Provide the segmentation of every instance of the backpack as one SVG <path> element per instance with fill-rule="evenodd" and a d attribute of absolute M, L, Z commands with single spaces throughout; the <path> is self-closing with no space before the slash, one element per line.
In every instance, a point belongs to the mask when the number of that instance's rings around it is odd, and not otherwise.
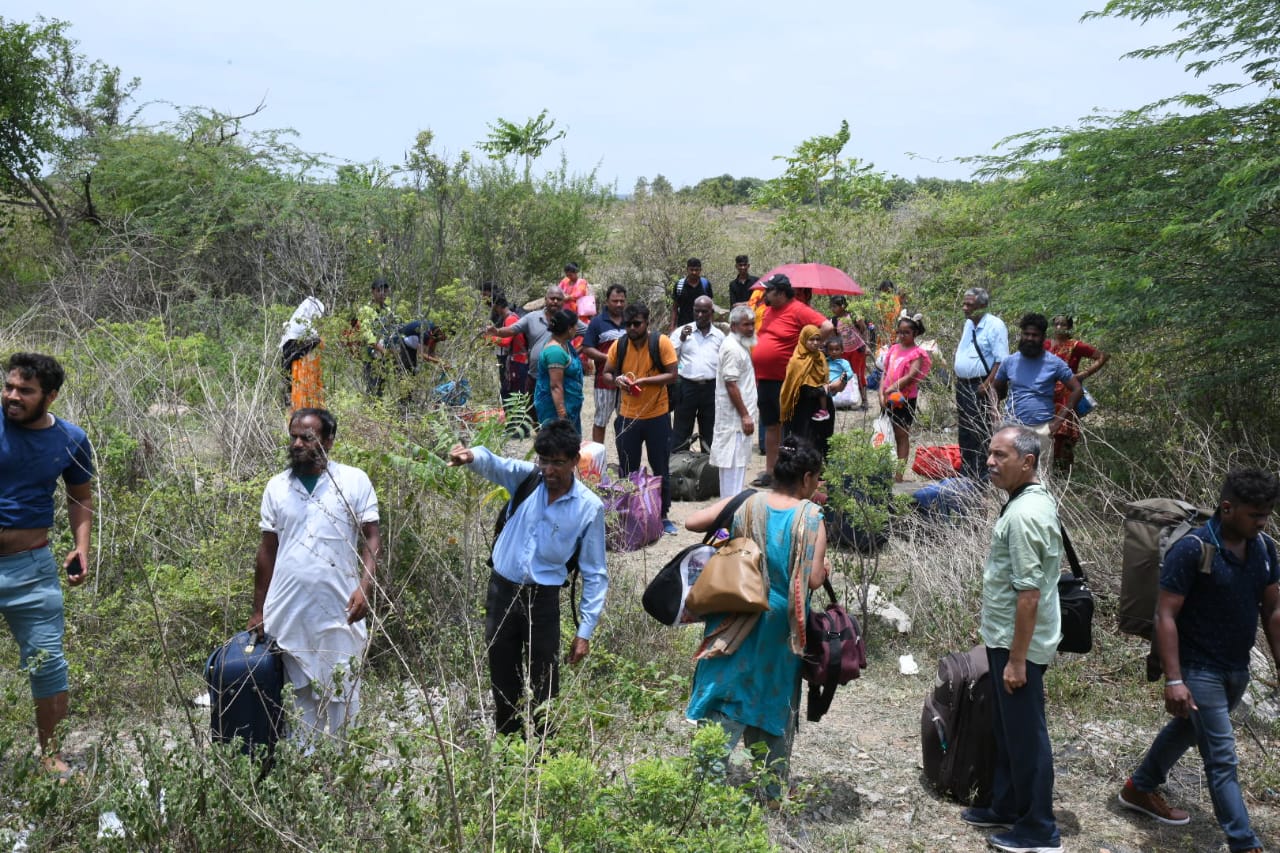
<path fill-rule="evenodd" d="M 1154 636 L 1154 620 L 1161 566 L 1169 549 L 1193 530 L 1203 525 L 1211 516 L 1210 512 L 1180 500 L 1165 498 L 1153 498 L 1127 504 L 1123 526 L 1122 574 L 1117 626 L 1121 632 L 1152 640 Z M 1211 573 L 1216 549 L 1211 543 L 1201 541 L 1201 573 Z"/>
<path fill-rule="evenodd" d="M 806 718 L 810 722 L 817 722 L 829 709 L 838 686 L 844 685 L 859 677 L 867 665 L 866 648 L 857 620 L 839 604 L 830 581 L 825 579 L 823 586 L 831 600 L 824 611 L 811 609 L 806 621 L 806 646 L 801 672 L 808 685 Z"/>
<path fill-rule="evenodd" d="M 519 506 L 533 493 L 542 481 L 541 471 L 535 467 L 521 482 L 509 499 L 500 510 L 495 520 L 493 540 L 494 545 L 511 517 Z M 580 624 L 578 610 L 572 607 L 572 602 L 577 598 L 576 586 L 580 573 L 580 556 L 582 543 L 580 539 L 566 564 L 567 575 L 564 585 L 570 587 L 571 610 L 576 628 Z M 493 551 L 491 546 L 487 564 L 493 569 Z"/>
<path fill-rule="evenodd" d="M 939 793 L 951 796 L 961 803 L 977 806 L 989 806 L 992 795 L 996 748 L 993 724 L 994 689 L 984 646 L 977 646 L 967 652 L 953 652 L 940 660 L 933 690 L 925 699 L 921 720 L 921 741 L 924 775 Z"/>
<path fill-rule="evenodd" d="M 664 366 L 661 362 L 660 343 L 661 333 L 652 330 L 649 334 L 649 352 L 651 363 L 651 369 L 656 371 L 655 375 L 664 371 Z M 622 371 L 627 352 L 629 337 L 624 334 L 614 345 L 617 355 L 616 363 L 618 371 Z M 670 404 L 670 386 L 664 386 L 668 408 Z"/>

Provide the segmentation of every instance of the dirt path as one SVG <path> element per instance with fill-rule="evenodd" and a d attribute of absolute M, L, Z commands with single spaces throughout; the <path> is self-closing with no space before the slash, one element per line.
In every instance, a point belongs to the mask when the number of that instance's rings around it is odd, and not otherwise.
<path fill-rule="evenodd" d="M 922 779 L 920 752 L 920 712 L 936 671 L 936 658 L 909 637 L 890 638 L 882 628 L 868 669 L 858 681 L 840 689 L 828 714 L 818 724 L 803 723 L 793 751 L 793 779 L 804 795 L 795 813 L 770 817 L 775 840 L 782 849 L 809 851 L 917 851 L 966 853 L 988 850 L 987 831 L 969 827 L 959 820 L 960 805 L 933 795 Z M 1100 702 L 1110 715 L 1104 719 L 1074 719 L 1050 693 L 1048 707 L 1055 762 L 1055 811 L 1066 850 L 1096 853 L 1143 853 L 1159 851 L 1214 851 L 1226 849 L 1204 784 L 1201 765 L 1193 750 L 1182 760 L 1168 786 L 1169 799 L 1192 813 L 1192 822 L 1184 827 L 1164 827 L 1116 805 L 1118 789 L 1162 724 L 1154 688 L 1148 708 L 1133 709 L 1116 702 Z M 669 515 L 682 529 L 635 554 L 611 555 L 610 563 L 638 578 L 651 577 L 670 557 L 697 537 L 682 530 L 684 518 L 707 503 L 675 502 Z M 1265 798 L 1246 800 L 1256 831 L 1264 841 L 1280 844 L 1280 794 L 1267 789 Z M 1237 726 L 1242 772 L 1270 760 L 1252 737 Z M 1091 680 L 1090 660 L 1070 656 L 1054 665 L 1068 671 L 1069 679 Z M 874 413 L 841 413 L 838 430 L 870 425 Z M 921 671 L 916 675 L 899 674 L 898 655 L 912 653 Z M 753 455 L 747 480 L 763 469 L 763 457 Z M 924 438 L 925 443 L 944 443 L 947 435 Z"/>

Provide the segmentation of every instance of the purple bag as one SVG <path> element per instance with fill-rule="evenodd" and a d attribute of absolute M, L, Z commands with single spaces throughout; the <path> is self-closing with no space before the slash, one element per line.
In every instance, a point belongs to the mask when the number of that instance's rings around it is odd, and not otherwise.
<path fill-rule="evenodd" d="M 641 468 L 622 480 L 611 482 L 602 481 L 599 490 L 605 504 L 606 516 L 606 544 L 610 551 L 635 551 L 660 539 L 663 533 L 662 520 L 661 477 L 649 474 L 647 468 Z"/>

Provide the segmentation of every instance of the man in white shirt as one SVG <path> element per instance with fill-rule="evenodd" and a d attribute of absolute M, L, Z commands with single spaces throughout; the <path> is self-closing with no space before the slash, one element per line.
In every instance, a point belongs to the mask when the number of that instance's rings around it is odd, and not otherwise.
<path fill-rule="evenodd" d="M 293 735 L 311 749 L 317 735 L 336 736 L 358 711 L 361 663 L 368 643 L 365 621 L 372 595 L 380 537 L 378 503 L 372 484 L 364 471 L 329 459 L 336 432 L 336 420 L 326 409 L 304 408 L 294 411 L 289 424 L 289 469 L 271 478 L 263 494 L 260 522 L 262 536 L 256 557 L 254 607 L 247 629 L 267 631 L 284 653 L 284 663 L 301 720 Z"/>
<path fill-rule="evenodd" d="M 677 328 L 671 334 L 672 343 L 678 357 L 677 384 L 674 394 L 672 452 L 687 450 L 691 444 L 695 420 L 702 450 L 708 452 L 711 446 L 715 420 L 715 390 L 719 364 L 719 349 L 724 340 L 724 333 L 712 324 L 713 302 L 709 296 L 699 296 L 693 304 L 694 322 Z"/>

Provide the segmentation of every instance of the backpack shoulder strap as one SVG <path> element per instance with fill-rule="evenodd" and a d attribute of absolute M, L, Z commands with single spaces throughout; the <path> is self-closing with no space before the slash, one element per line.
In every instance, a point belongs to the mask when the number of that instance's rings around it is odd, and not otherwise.
<path fill-rule="evenodd" d="M 665 366 L 661 363 L 660 344 L 661 333 L 654 331 L 650 332 L 649 343 L 649 352 L 651 360 L 651 366 L 655 373 L 663 373 Z"/>
<path fill-rule="evenodd" d="M 495 522 L 494 539 L 495 543 L 507 523 L 521 504 L 534 492 L 541 481 L 541 473 L 536 467 L 520 482 L 515 491 L 499 513 Z"/>
<path fill-rule="evenodd" d="M 624 333 L 613 346 L 617 357 L 617 375 L 621 376 L 624 372 L 624 362 L 627 354 L 628 340 L 628 336 Z"/>

